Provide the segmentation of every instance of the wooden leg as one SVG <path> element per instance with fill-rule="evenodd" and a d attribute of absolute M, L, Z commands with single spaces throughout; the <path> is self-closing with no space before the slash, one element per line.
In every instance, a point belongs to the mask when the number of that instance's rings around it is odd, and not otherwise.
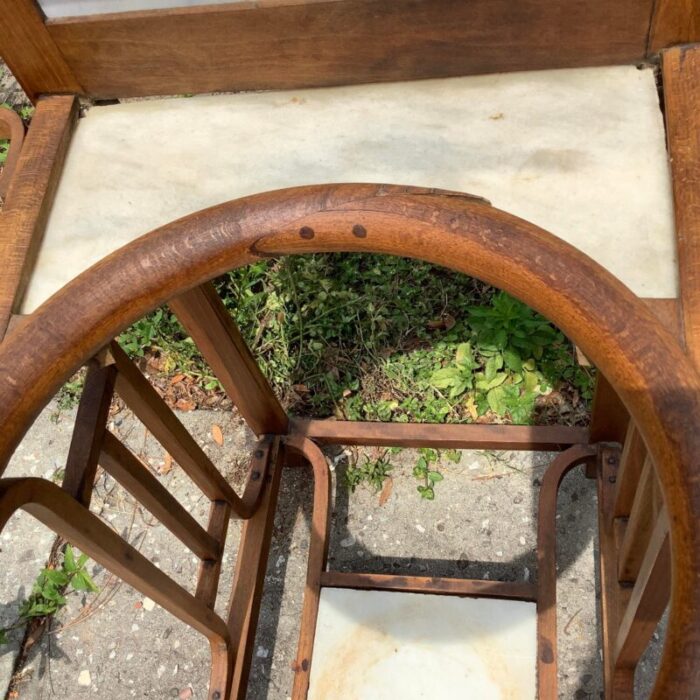
<path fill-rule="evenodd" d="M 325 457 L 316 444 L 307 439 L 296 436 L 291 436 L 286 439 L 286 445 L 291 449 L 303 454 L 312 467 L 314 476 L 314 500 L 310 538 L 309 555 L 300 633 L 295 668 L 295 676 L 292 694 L 293 700 L 305 700 L 308 693 L 315 632 L 319 605 L 322 573 L 325 569 L 329 541 L 331 490 L 330 472 Z"/>
<path fill-rule="evenodd" d="M 573 468 L 581 464 L 595 463 L 596 449 L 586 446 L 573 446 L 557 457 L 545 473 L 539 495 L 537 548 L 537 566 L 538 588 L 537 600 L 538 640 L 537 670 L 538 678 L 538 699 L 543 700 L 557 700 L 557 643 L 556 588 L 557 580 L 556 557 L 556 505 L 558 489 L 564 476 Z"/>
<path fill-rule="evenodd" d="M 267 434 L 283 434 L 287 433 L 288 417 L 257 364 L 232 318 L 212 284 L 208 283 L 191 290 L 170 301 L 169 305 L 193 339 L 243 417 L 256 435 Z"/>
<path fill-rule="evenodd" d="M 589 439 L 591 443 L 606 442 L 614 442 L 622 444 L 624 441 L 629 421 L 629 413 L 613 388 L 601 372 L 598 372 L 591 415 L 590 435 Z"/>
<path fill-rule="evenodd" d="M 228 625 L 236 655 L 232 686 L 229 695 L 230 700 L 241 700 L 245 699 L 265 575 L 284 460 L 284 450 L 280 450 L 271 460 L 260 503 L 255 515 L 244 523 L 236 566 L 229 610 Z"/>
<path fill-rule="evenodd" d="M 46 96 L 40 99 L 6 195 L 5 204 L 0 216 L 0 258 L 3 262 L 3 270 L 0 276 L 0 342 L 5 335 L 10 315 L 19 310 L 41 243 L 61 171 L 78 115 L 78 100 L 73 96 Z"/>
<path fill-rule="evenodd" d="M 63 488 L 79 502 L 87 507 L 90 503 L 94 482 L 116 379 L 116 369 L 113 365 L 101 366 L 94 359 L 89 365 L 67 459 L 63 484 Z"/>

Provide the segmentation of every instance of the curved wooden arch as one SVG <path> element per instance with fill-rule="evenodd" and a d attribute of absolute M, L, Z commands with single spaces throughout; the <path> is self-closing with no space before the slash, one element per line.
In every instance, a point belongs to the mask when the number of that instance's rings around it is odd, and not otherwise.
<path fill-rule="evenodd" d="M 53 296 L 32 315 L 29 321 L 7 337 L 0 349 L 0 461 L 3 469 L 26 430 L 63 381 L 79 366 L 130 323 L 171 298 L 226 271 L 264 257 L 307 252 L 362 252 L 391 254 L 417 258 L 477 277 L 504 289 L 547 316 L 575 341 L 615 387 L 641 432 L 658 471 L 670 517 L 673 570 L 671 618 L 654 698 L 700 696 L 700 505 L 699 457 L 700 445 L 700 379 L 676 341 L 624 285 L 580 251 L 530 223 L 496 209 L 476 197 L 434 190 L 380 185 L 333 185 L 296 188 L 243 198 L 190 215 L 146 235 L 99 262 Z"/>

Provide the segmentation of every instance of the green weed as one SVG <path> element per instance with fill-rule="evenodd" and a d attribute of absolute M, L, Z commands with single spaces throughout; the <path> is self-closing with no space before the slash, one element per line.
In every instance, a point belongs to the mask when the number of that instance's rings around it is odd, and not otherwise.
<path fill-rule="evenodd" d="M 365 460 L 361 465 L 357 464 L 348 466 L 345 475 L 346 482 L 350 488 L 353 493 L 358 486 L 364 483 L 366 484 L 377 492 L 381 491 L 387 477 L 389 477 L 393 467 L 386 457 L 386 452 L 376 459 L 371 459 L 365 456 Z"/>
<path fill-rule="evenodd" d="M 0 629 L 0 645 L 9 643 L 7 632 L 22 625 L 32 618 L 44 617 L 53 615 L 66 605 L 66 591 L 71 590 L 75 592 L 96 592 L 98 589 L 87 571 L 86 566 L 88 559 L 87 555 L 82 554 L 76 559 L 74 551 L 70 544 L 66 546 L 61 566 L 57 568 L 46 567 L 42 569 L 33 585 L 32 592 L 29 597 L 20 604 L 19 613 L 19 618 L 16 623 L 8 627 Z"/>

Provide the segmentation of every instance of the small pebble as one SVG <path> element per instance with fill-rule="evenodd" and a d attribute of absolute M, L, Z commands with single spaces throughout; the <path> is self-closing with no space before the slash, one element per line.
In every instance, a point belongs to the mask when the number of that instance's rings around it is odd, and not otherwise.
<path fill-rule="evenodd" d="M 87 687 L 91 686 L 91 675 L 89 670 L 82 670 L 78 677 L 78 685 L 83 687 Z"/>
<path fill-rule="evenodd" d="M 352 547 L 355 543 L 355 539 L 352 535 L 340 541 L 340 546 L 344 548 Z"/>
<path fill-rule="evenodd" d="M 155 602 L 149 598 L 147 597 L 146 597 L 143 602 L 143 608 L 147 611 L 153 611 L 155 607 Z"/>

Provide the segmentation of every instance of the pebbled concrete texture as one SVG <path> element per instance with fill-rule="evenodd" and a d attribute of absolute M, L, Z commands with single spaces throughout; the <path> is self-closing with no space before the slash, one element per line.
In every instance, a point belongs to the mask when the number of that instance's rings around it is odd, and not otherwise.
<path fill-rule="evenodd" d="M 363 486 L 350 494 L 344 476 L 348 461 L 361 460 L 372 450 L 336 450 L 327 454 L 333 469 L 333 516 L 329 566 L 337 570 L 518 580 L 536 580 L 535 544 L 538 486 L 552 455 L 541 453 L 462 452 L 458 464 L 443 458 L 438 468 L 444 476 L 433 502 L 420 500 L 411 471 L 419 454 L 409 449 L 389 456 L 393 465 L 391 493 L 383 506 L 377 493 Z M 18 687 L 20 698 L 206 697 L 209 652 L 206 640 L 92 561 L 88 566 L 101 590 L 95 595 L 72 594 L 47 636 L 31 650 Z M 596 571 L 596 485 L 577 470 L 566 478 L 560 490 L 557 517 L 559 582 L 558 595 L 560 696 L 564 698 L 599 698 L 602 694 Z M 304 468 L 287 468 L 283 476 L 248 698 L 280 700 L 290 697 L 308 548 L 312 479 Z M 103 472 L 98 478 L 91 509 L 179 583 L 193 592 L 197 569 L 195 557 Z M 0 607 L 3 625 L 15 617 L 17 608 L 45 560 L 54 537 L 28 515 L 16 514 L 0 537 Z M 233 485 L 241 486 L 253 437 L 233 412 L 194 411 L 177 414 Z M 59 412 L 53 404 L 42 413 L 10 464 L 10 476 L 33 474 L 55 480 L 61 476 L 75 411 Z M 167 474 L 159 474 L 168 463 L 164 451 L 126 408 L 111 416 L 110 427 L 130 446 L 199 521 L 204 524 L 209 504 L 175 463 Z M 240 523 L 232 520 L 216 610 L 224 615 L 240 533 Z M 15 631 L 12 644 L 0 650 L 0 686 L 4 693 L 22 630 Z M 221 428 L 223 447 L 214 440 L 213 426 Z M 649 683 L 642 680 L 641 695 L 647 694 Z M 653 669 L 653 653 L 644 664 Z"/>

